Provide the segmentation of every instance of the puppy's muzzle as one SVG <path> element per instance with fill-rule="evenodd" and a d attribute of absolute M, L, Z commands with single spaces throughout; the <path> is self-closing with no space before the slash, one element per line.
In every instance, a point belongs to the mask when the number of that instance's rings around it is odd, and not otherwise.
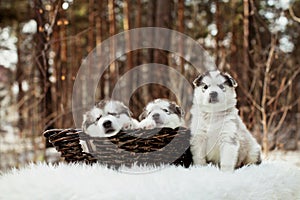
<path fill-rule="evenodd" d="M 214 91 L 210 93 L 209 94 L 209 103 L 217 103 L 218 101 L 218 93 Z"/>
<path fill-rule="evenodd" d="M 110 133 L 116 130 L 112 127 L 112 122 L 109 120 L 106 121 L 104 121 L 102 125 L 104 127 L 105 131 L 105 133 Z"/>
<path fill-rule="evenodd" d="M 102 123 L 104 124 L 102 124 L 105 129 L 111 128 L 112 122 L 109 120 L 106 121 Z"/>
<path fill-rule="evenodd" d="M 154 120 L 156 124 L 162 124 L 163 123 L 160 118 L 160 114 L 158 113 L 156 113 L 152 115 L 152 119 Z"/>
<path fill-rule="evenodd" d="M 160 116 L 160 114 L 156 113 L 157 114 L 153 114 L 152 117 L 154 121 L 155 121 L 159 120 Z"/>

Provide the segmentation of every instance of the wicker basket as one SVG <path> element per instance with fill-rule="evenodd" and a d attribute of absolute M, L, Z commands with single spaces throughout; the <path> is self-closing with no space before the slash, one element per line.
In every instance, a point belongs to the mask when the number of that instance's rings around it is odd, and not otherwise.
<path fill-rule="evenodd" d="M 92 137 L 84 133 L 79 129 L 53 129 L 45 131 L 44 135 L 55 148 L 60 152 L 62 157 L 68 162 L 78 162 L 93 163 L 98 162 L 109 166 L 118 167 L 122 165 L 129 166 L 133 164 L 142 165 L 154 165 L 169 164 L 180 165 L 188 168 L 192 162 L 192 158 L 189 147 L 190 136 L 190 132 L 187 128 L 179 127 L 175 129 L 167 128 L 147 130 L 133 130 L 121 131 L 114 136 L 106 138 L 102 137 Z M 88 152 L 84 152 L 79 140 L 85 141 L 88 148 Z"/>

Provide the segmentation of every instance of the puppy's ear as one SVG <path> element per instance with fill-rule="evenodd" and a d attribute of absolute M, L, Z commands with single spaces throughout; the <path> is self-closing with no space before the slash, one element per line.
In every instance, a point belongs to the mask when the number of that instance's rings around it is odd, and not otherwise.
<path fill-rule="evenodd" d="M 126 107 L 126 109 L 123 109 L 125 110 L 120 113 L 125 113 L 128 117 L 132 117 L 133 113 Z"/>
<path fill-rule="evenodd" d="M 140 122 L 141 121 L 147 117 L 147 113 L 145 109 L 139 116 L 138 118 Z"/>
<path fill-rule="evenodd" d="M 96 103 L 95 102 L 95 106 L 101 109 L 103 109 L 106 104 L 108 101 L 109 100 L 102 100 L 100 101 Z"/>
<path fill-rule="evenodd" d="M 91 124 L 92 124 L 94 123 L 93 116 L 92 116 L 90 111 L 86 112 L 83 116 L 82 128 L 85 133 L 87 129 Z"/>
<path fill-rule="evenodd" d="M 128 111 L 129 117 L 131 117 L 133 116 L 133 114 L 130 110 Z"/>
<path fill-rule="evenodd" d="M 204 76 L 202 73 L 201 75 L 200 75 L 193 81 L 193 85 L 196 87 L 200 86 L 202 82 L 202 80 Z"/>
<path fill-rule="evenodd" d="M 123 106 L 121 113 L 124 113 L 130 117 L 133 115 L 133 114 L 129 108 L 122 103 L 122 108 Z"/>
<path fill-rule="evenodd" d="M 225 83 L 229 85 L 231 87 L 232 87 L 236 88 L 238 85 L 236 81 L 232 78 L 233 77 L 228 74 L 228 73 L 224 73 L 222 74 L 223 76 L 226 80 L 226 82 Z"/>
<path fill-rule="evenodd" d="M 184 117 L 185 112 L 184 111 L 180 106 L 176 105 L 175 110 L 176 108 L 176 113 L 180 115 L 182 117 Z"/>
<path fill-rule="evenodd" d="M 174 102 L 171 102 L 169 106 L 169 110 L 180 117 L 183 117 L 185 113 L 183 109 Z"/>

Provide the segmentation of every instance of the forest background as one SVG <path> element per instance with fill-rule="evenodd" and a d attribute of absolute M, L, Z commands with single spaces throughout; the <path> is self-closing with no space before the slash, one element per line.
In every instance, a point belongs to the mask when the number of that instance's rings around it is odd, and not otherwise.
<path fill-rule="evenodd" d="M 300 86 L 300 0 L 294 0 L 162 0 L 86 0 L 82 1 L 70 0 L 0 0 L 0 170 L 21 166 L 29 162 L 46 161 L 58 161 L 47 150 L 42 131 L 52 128 L 65 128 L 74 127 L 72 112 L 72 93 L 74 81 L 82 61 L 97 45 L 114 35 L 134 28 L 145 27 L 161 27 L 171 29 L 185 34 L 197 41 L 212 57 L 219 69 L 231 73 L 238 83 L 238 105 L 241 117 L 262 146 L 265 154 L 273 149 L 298 151 L 300 135 L 300 100 L 299 96 Z M 124 74 L 136 66 L 147 63 L 160 63 L 176 69 L 191 83 L 199 73 L 187 61 L 171 52 L 155 49 L 139 49 L 121 56 L 112 63 L 100 79 L 95 100 L 109 98 L 116 82 Z M 192 90 L 187 92 L 191 95 L 186 95 L 179 99 L 166 87 L 156 84 L 149 84 L 138 88 L 131 97 L 129 106 L 136 118 L 150 100 L 157 98 L 168 98 L 181 104 L 192 99 Z M 165 74 L 149 69 L 148 75 L 170 79 L 169 74 Z M 132 76 L 132 88 L 137 80 L 144 77 Z M 191 118 L 186 108 L 186 120 Z M 89 85 L 82 85 L 84 89 Z"/>

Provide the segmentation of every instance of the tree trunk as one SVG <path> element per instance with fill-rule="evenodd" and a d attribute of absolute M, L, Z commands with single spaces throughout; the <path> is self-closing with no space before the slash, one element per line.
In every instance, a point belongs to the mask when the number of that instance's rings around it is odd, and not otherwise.
<path fill-rule="evenodd" d="M 137 0 L 137 8 L 136 15 L 135 28 L 139 28 L 142 27 L 142 5 L 141 0 Z M 143 61 L 144 59 L 143 58 L 142 51 L 140 50 L 136 50 L 136 53 L 134 57 L 135 58 L 135 62 L 134 64 L 135 66 L 140 65 Z M 139 41 L 139 36 L 137 36 L 137 41 Z"/>
<path fill-rule="evenodd" d="M 172 12 L 172 0 L 166 0 L 162 1 L 158 0 L 156 2 L 155 27 L 171 28 L 172 18 L 171 14 Z M 158 64 L 168 65 L 168 52 L 166 51 L 155 49 L 154 52 L 154 63 L 160 63 Z M 151 89 L 153 96 L 153 98 L 169 98 L 170 94 L 169 90 L 168 90 L 164 87 L 159 86 L 161 85 L 156 85 L 155 88 Z M 155 72 L 154 71 L 154 76 L 158 77 L 162 80 L 168 80 L 169 78 L 169 74 L 167 73 L 163 74 L 159 71 Z M 163 44 L 164 47 L 168 48 L 169 43 L 171 38 L 157 38 L 161 44 Z"/>
<path fill-rule="evenodd" d="M 217 30 L 216 41 L 216 47 L 215 51 L 216 59 L 216 66 L 219 67 L 220 61 L 220 55 L 221 49 L 219 45 L 221 40 L 223 39 L 221 34 L 222 30 L 221 13 L 220 7 L 220 3 L 219 0 L 215 0 L 216 8 L 215 18 Z"/>
<path fill-rule="evenodd" d="M 124 12 L 123 27 L 124 31 L 126 31 L 130 30 L 131 26 L 130 24 L 129 5 L 129 0 L 125 0 L 123 3 L 123 14 Z M 127 52 L 127 56 L 126 65 L 127 69 L 131 69 L 133 66 L 133 56 L 131 52 L 129 52 L 128 54 Z M 125 35 L 125 39 L 126 47 L 127 49 L 131 49 L 130 40 L 131 40 L 130 35 Z"/>
<path fill-rule="evenodd" d="M 94 47 L 94 31 L 95 21 L 94 4 L 94 0 L 89 0 L 89 13 L 88 17 L 89 21 L 89 25 L 88 40 L 88 52 L 92 51 L 92 50 Z"/>
<path fill-rule="evenodd" d="M 162 0 L 157 0 L 156 5 L 155 24 L 156 27 L 171 28 L 171 22 L 172 4 L 172 0 L 168 0 L 160 1 Z M 155 50 L 154 53 L 154 62 L 156 63 L 167 64 L 168 62 L 168 57 L 166 54 L 161 52 L 161 50 Z M 171 41 L 166 41 L 165 42 L 166 38 L 161 38 L 162 45 L 163 44 L 167 44 Z"/>
<path fill-rule="evenodd" d="M 22 89 L 22 83 L 24 79 L 25 74 L 23 69 L 22 62 L 21 57 L 22 59 L 21 50 L 21 45 L 22 41 L 21 34 L 20 25 L 18 25 L 17 31 L 17 35 L 18 39 L 17 42 L 17 46 L 18 60 L 16 74 L 16 79 L 18 83 L 19 93 L 18 91 L 17 102 L 20 105 L 18 110 L 19 116 L 18 121 L 18 125 L 17 125 L 20 131 L 21 133 L 25 127 L 25 123 L 23 111 L 24 106 L 25 102 L 25 94 L 23 90 Z"/>
<path fill-rule="evenodd" d="M 114 36 L 116 33 L 116 28 L 115 9 L 115 5 L 114 0 L 108 0 L 108 5 L 109 23 L 109 32 L 110 36 Z M 110 65 L 109 72 L 109 96 L 111 96 L 112 91 L 115 84 L 117 80 L 118 76 L 118 69 L 115 61 L 113 61 Z M 115 60 L 116 56 L 115 42 L 112 39 L 110 42 L 110 54 L 109 56 L 114 60 Z"/>
<path fill-rule="evenodd" d="M 96 18 L 96 45 L 99 45 L 102 41 L 102 27 L 103 29 L 102 25 L 103 21 L 102 19 L 103 5 L 103 1 L 99 1 L 98 4 Z"/>
<path fill-rule="evenodd" d="M 129 0 L 124 0 L 123 5 L 123 13 L 124 17 L 123 18 L 123 27 L 124 31 L 127 31 L 131 29 L 130 16 L 129 11 L 130 13 L 131 8 L 130 7 L 129 8 L 130 4 Z M 126 60 L 125 71 L 128 70 L 132 69 L 134 67 L 133 58 L 133 54 L 132 52 L 128 52 L 126 56 Z M 132 80 L 130 84 L 122 92 L 128 93 L 130 92 L 129 90 L 136 88 L 136 83 L 137 83 L 136 79 L 137 77 L 132 74 L 130 74 L 130 79 Z M 126 49 L 131 49 L 131 39 L 132 39 L 129 34 L 126 34 L 125 37 L 125 41 Z M 136 39 L 135 37 L 134 39 Z"/>
<path fill-rule="evenodd" d="M 184 33 L 184 0 L 178 0 L 178 31 L 182 33 Z M 183 76 L 184 74 L 184 60 L 181 56 L 180 58 L 180 71 Z M 180 55 L 183 55 L 183 42 L 181 39 L 179 42 L 179 51 Z"/>
<path fill-rule="evenodd" d="M 244 63 L 243 68 L 244 68 L 241 78 L 242 76 L 243 83 L 248 83 L 248 78 L 249 62 L 249 1 L 247 0 L 243 0 L 244 13 L 243 20 L 243 61 Z M 247 87 L 245 88 L 248 88 L 248 84 Z"/>
<path fill-rule="evenodd" d="M 157 0 L 150 0 L 152 1 L 148 1 L 147 18 L 147 26 L 150 27 L 154 27 L 155 25 L 155 15 Z M 148 49 L 148 54 L 147 58 L 146 63 L 152 63 L 154 60 L 154 50 L 152 49 Z M 149 34 L 149 39 L 151 42 L 154 38 L 152 33 L 150 36 Z"/>
<path fill-rule="evenodd" d="M 96 18 L 96 39 L 97 51 L 97 55 L 101 55 L 101 49 L 97 46 L 100 45 L 103 39 L 103 33 L 105 21 L 103 17 L 103 13 L 105 8 L 104 3 L 106 2 L 102 1 L 97 1 L 98 4 Z M 103 77 L 101 78 L 100 79 L 100 84 L 99 93 L 96 93 L 96 99 L 103 99 L 105 96 L 105 82 Z"/>
<path fill-rule="evenodd" d="M 43 92 L 42 91 L 42 96 L 44 96 L 41 102 L 42 110 L 42 114 L 41 116 L 42 122 L 41 124 L 43 128 L 52 119 L 48 119 L 48 121 L 45 121 L 46 117 L 52 114 L 53 110 L 51 102 L 52 98 L 52 96 L 50 88 L 51 83 L 49 80 L 49 66 L 48 57 L 49 45 L 48 43 L 50 39 L 47 35 L 44 28 L 44 25 L 47 21 L 45 17 L 45 12 L 43 9 L 43 4 L 41 0 L 35 0 L 35 19 L 37 23 L 36 44 L 36 54 L 37 52 L 36 59 L 36 66 L 38 66 L 40 78 L 40 86 Z M 39 130 L 40 133 L 43 130 Z"/>

